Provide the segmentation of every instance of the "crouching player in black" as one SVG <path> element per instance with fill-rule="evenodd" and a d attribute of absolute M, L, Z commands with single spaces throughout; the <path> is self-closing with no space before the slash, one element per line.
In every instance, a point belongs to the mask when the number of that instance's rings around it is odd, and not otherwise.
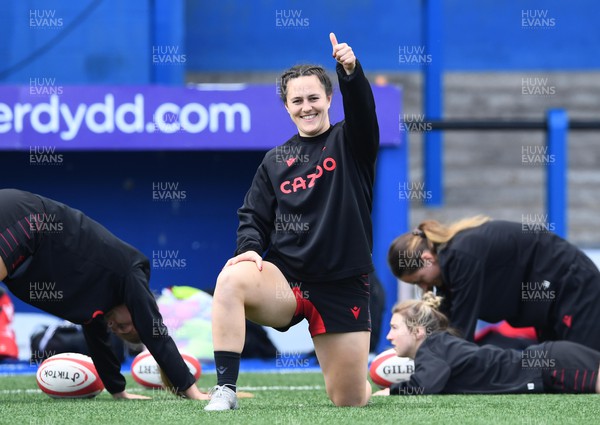
<path fill-rule="evenodd" d="M 109 329 L 126 341 L 143 343 L 153 356 L 173 387 L 168 389 L 182 396 L 193 399 L 208 399 L 207 395 L 199 391 L 192 376 L 168 333 L 148 284 L 150 271 L 148 259 L 138 250 L 114 236 L 105 228 L 79 211 L 60 203 L 35 194 L 13 189 L 0 189 L 0 278 L 17 298 L 44 311 L 83 326 L 84 335 L 93 361 L 106 389 L 117 399 L 148 398 L 126 392 L 126 380 L 120 373 L 120 363 L 111 349 L 109 341 Z"/>
<path fill-rule="evenodd" d="M 600 393 L 600 381 L 598 377 L 600 362 L 600 352 L 579 344 L 568 341 L 550 341 L 528 347 L 524 350 L 503 349 L 491 345 L 479 346 L 456 336 L 454 330 L 448 327 L 448 318 L 438 311 L 442 299 L 427 291 L 421 300 L 409 300 L 394 306 L 391 329 L 386 338 L 393 344 L 398 355 L 413 358 L 415 363 L 415 371 L 409 380 L 395 384 L 390 388 L 379 391 L 373 395 L 457 394 L 558 393 Z"/>

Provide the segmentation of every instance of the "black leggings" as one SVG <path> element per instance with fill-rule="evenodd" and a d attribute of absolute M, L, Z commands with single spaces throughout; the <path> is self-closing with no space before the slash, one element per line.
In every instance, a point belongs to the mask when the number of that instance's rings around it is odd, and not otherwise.
<path fill-rule="evenodd" d="M 596 386 L 600 364 L 600 352 L 579 344 L 568 341 L 552 341 L 528 348 L 530 358 L 537 358 L 540 363 L 545 392 L 556 393 L 594 393 Z M 530 354 L 533 350 L 537 355 Z"/>

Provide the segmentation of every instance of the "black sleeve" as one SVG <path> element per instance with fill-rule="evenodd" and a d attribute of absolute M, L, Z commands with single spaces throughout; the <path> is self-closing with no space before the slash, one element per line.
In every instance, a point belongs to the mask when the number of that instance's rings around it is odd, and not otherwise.
<path fill-rule="evenodd" d="M 135 327 L 142 342 L 172 383 L 174 392 L 179 392 L 185 390 L 195 383 L 195 380 L 181 356 L 173 340 L 168 334 L 168 329 L 164 324 L 155 299 L 148 286 L 149 274 L 149 264 L 134 269 L 124 285 L 124 302 L 130 312 Z"/>
<path fill-rule="evenodd" d="M 8 279 L 16 278 L 24 272 L 28 265 L 41 240 L 39 229 L 45 224 L 36 218 L 44 214 L 43 205 L 37 195 L 14 189 L 0 189 L 0 256 L 6 268 Z"/>
<path fill-rule="evenodd" d="M 270 235 L 274 225 L 275 210 L 276 202 L 275 194 L 266 169 L 265 161 L 269 161 L 266 156 L 258 169 L 255 175 L 251 186 L 245 197 L 243 206 L 238 210 L 239 224 L 237 232 L 237 247 L 235 256 L 248 251 L 254 251 L 261 255 L 268 247 L 270 240 Z"/>
<path fill-rule="evenodd" d="M 336 69 L 340 86 L 340 90 L 343 98 L 343 104 L 345 121 L 344 125 L 347 138 L 351 144 L 351 148 L 357 158 L 364 158 L 370 162 L 374 162 L 376 158 L 379 146 L 379 128 L 376 113 L 375 103 L 372 91 L 369 82 L 365 76 L 361 65 L 357 59 L 355 70 L 351 75 L 347 75 L 342 65 L 338 63 Z"/>
<path fill-rule="evenodd" d="M 105 323 L 103 318 L 97 318 L 87 324 L 82 325 L 83 333 L 92 359 L 98 373 L 107 391 L 112 394 L 118 393 L 125 390 L 126 382 L 124 377 L 120 372 L 121 365 L 119 361 L 111 348 L 110 337 L 110 332 Z"/>
<path fill-rule="evenodd" d="M 450 376 L 451 370 L 443 357 L 436 354 L 428 349 L 420 349 L 415 360 L 415 371 L 409 380 L 395 384 L 390 387 L 390 395 L 411 395 L 438 394 L 443 391 Z"/>
<path fill-rule="evenodd" d="M 482 286 L 484 277 L 483 266 L 478 259 L 468 254 L 460 252 L 455 252 L 448 263 L 446 273 L 449 286 L 446 290 L 450 297 L 449 313 L 450 325 L 459 330 L 467 341 L 473 341 L 478 318 L 480 314 Z"/>

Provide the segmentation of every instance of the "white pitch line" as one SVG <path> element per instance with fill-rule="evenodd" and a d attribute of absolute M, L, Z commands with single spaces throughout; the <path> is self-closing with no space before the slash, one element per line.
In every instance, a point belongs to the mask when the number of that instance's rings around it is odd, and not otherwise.
<path fill-rule="evenodd" d="M 39 389 L 15 389 L 11 390 L 0 390 L 0 395 L 9 394 L 13 394 L 32 393 L 30 394 L 37 393 L 41 393 L 43 392 Z"/>
<path fill-rule="evenodd" d="M 255 391 L 281 391 L 279 390 L 288 391 L 301 391 L 322 390 L 326 387 L 319 385 L 315 385 L 313 386 L 267 386 L 245 387 L 240 387 L 240 390 Z"/>
<path fill-rule="evenodd" d="M 315 385 L 311 386 L 307 385 L 308 386 L 259 386 L 239 387 L 240 390 L 247 391 L 307 391 L 324 390 L 326 387 L 319 385 Z M 10 390 L 4 389 L 6 390 L 0 390 L 0 395 L 21 394 L 33 394 L 42 393 L 41 389 L 14 389 Z M 133 393 L 152 392 L 156 392 L 158 389 L 134 388 L 128 388 L 128 392 Z"/>
<path fill-rule="evenodd" d="M 237 388 L 241 391 L 304 391 L 323 390 L 326 388 L 321 385 L 313 385 L 311 386 L 308 385 L 304 386 L 241 386 Z M 157 391 L 157 389 L 145 388 L 133 388 L 127 392 L 150 392 Z"/>

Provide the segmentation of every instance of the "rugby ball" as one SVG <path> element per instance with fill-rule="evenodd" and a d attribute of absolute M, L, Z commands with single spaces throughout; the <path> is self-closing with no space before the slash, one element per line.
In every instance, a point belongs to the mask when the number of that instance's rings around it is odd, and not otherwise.
<path fill-rule="evenodd" d="M 158 364 L 149 351 L 144 351 L 135 357 L 132 363 L 131 372 L 133 379 L 139 384 L 148 388 L 162 388 L 163 384 L 161 378 Z M 181 355 L 189 369 L 191 374 L 197 379 L 201 376 L 201 366 L 198 360 L 193 356 L 187 353 L 182 352 Z"/>
<path fill-rule="evenodd" d="M 388 388 L 393 384 L 400 382 L 409 380 L 415 369 L 414 362 L 413 360 L 407 357 L 399 357 L 394 349 L 388 349 L 375 357 L 372 362 L 369 371 L 370 377 L 375 384 L 382 388 Z"/>
<path fill-rule="evenodd" d="M 36 380 L 39 387 L 43 392 L 53 398 L 93 398 L 105 389 L 103 384 L 90 357 L 82 354 L 74 353 L 61 353 L 48 358 L 41 363 L 36 374 Z"/>

